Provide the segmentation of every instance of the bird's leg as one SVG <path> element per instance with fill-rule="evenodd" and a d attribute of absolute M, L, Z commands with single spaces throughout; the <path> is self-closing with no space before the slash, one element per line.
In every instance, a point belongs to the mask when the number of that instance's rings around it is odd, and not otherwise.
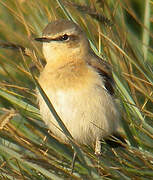
<path fill-rule="evenodd" d="M 97 156 L 101 155 L 101 142 L 99 138 L 97 136 L 96 140 L 95 149 L 95 153 Z"/>
<path fill-rule="evenodd" d="M 72 162 L 71 165 L 71 174 L 73 174 L 74 167 L 77 153 L 78 152 L 74 151 L 73 156 Z"/>
<path fill-rule="evenodd" d="M 95 146 L 95 155 L 97 156 L 98 160 L 97 164 L 98 162 L 98 174 L 100 174 L 100 161 L 99 160 L 101 159 L 99 159 L 101 155 L 102 151 L 101 153 L 101 142 L 99 138 L 97 136 Z"/>

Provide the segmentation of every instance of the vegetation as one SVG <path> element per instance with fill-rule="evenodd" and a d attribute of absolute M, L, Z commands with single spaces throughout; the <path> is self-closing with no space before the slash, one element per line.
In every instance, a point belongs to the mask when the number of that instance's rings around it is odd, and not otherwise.
<path fill-rule="evenodd" d="M 128 180 L 132 179 L 147 180 L 153 178 L 153 103 L 153 43 L 153 20 L 150 13 L 153 12 L 153 0 L 147 0 L 143 1 L 137 0 L 106 0 L 76 0 L 72 1 L 60 0 L 0 0 L 0 179 L 6 180 L 19 179 L 29 180 L 70 179 L 85 179 Z M 127 143 L 124 148 L 110 148 L 107 144 L 103 143 L 101 156 L 97 157 L 91 147 L 81 147 L 72 142 L 78 154 L 73 174 L 70 173 L 73 151 L 70 146 L 62 144 L 51 135 L 41 119 L 38 108 L 35 89 L 38 75 L 42 68 L 43 57 L 40 50 L 41 46 L 33 39 L 41 35 L 42 30 L 48 22 L 60 18 L 71 19 L 79 24 L 85 31 L 91 43 L 93 50 L 111 64 L 113 68 L 113 74 L 116 84 L 116 96 L 120 101 L 121 121 L 122 131 L 126 139 Z"/>

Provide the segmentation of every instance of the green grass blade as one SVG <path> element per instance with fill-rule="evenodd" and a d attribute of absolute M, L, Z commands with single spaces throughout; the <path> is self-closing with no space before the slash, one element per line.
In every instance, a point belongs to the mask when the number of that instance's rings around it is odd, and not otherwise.
<path fill-rule="evenodd" d="M 143 29 L 142 40 L 142 45 L 144 57 L 144 61 L 146 61 L 148 56 L 148 47 L 150 39 L 150 32 L 149 34 L 150 26 L 150 0 L 145 0 L 145 4 L 144 19 L 144 24 L 145 28 Z"/>

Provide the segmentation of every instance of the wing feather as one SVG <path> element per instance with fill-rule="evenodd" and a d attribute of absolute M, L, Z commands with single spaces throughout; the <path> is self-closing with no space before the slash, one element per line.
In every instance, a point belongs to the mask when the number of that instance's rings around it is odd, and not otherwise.
<path fill-rule="evenodd" d="M 112 74 L 112 69 L 110 65 L 111 64 L 109 64 L 105 61 L 99 57 L 97 56 L 93 53 L 91 53 L 92 55 L 91 59 L 90 57 L 89 59 L 87 63 L 88 63 L 88 65 L 93 67 L 99 74 L 99 75 L 103 77 L 105 85 L 105 87 L 109 93 L 109 94 L 114 95 L 114 87 L 115 85 L 114 80 Z"/>

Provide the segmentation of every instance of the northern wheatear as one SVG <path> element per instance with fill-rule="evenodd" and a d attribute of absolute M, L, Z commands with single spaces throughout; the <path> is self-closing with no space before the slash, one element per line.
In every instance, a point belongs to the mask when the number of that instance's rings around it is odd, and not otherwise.
<path fill-rule="evenodd" d="M 114 89 L 114 83 L 110 66 L 104 61 L 94 54 L 89 44 L 87 37 L 80 27 L 71 21 L 65 20 L 57 20 L 48 24 L 44 30 L 41 38 L 36 38 L 37 41 L 43 42 L 43 53 L 47 63 L 39 78 L 39 82 L 44 91 L 52 103 L 55 109 L 76 142 L 80 144 L 91 145 L 95 144 L 96 140 L 100 140 L 116 132 L 119 124 L 119 113 L 115 103 L 113 87 Z M 68 139 L 61 130 L 46 104 L 40 94 L 38 92 L 38 97 L 41 116 L 53 134 L 64 142 L 68 144 Z"/>

